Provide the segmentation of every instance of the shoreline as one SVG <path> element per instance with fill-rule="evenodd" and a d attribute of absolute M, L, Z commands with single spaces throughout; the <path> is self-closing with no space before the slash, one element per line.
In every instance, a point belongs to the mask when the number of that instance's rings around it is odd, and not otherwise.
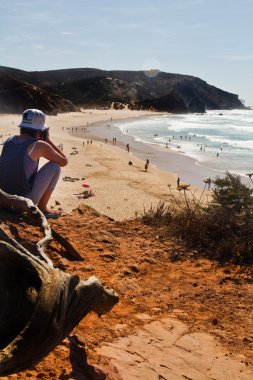
<path fill-rule="evenodd" d="M 103 128 L 103 124 L 96 125 L 88 131 L 90 135 L 102 141 L 106 137 L 109 143 L 113 136 L 117 136 L 117 140 L 124 150 L 128 142 L 134 149 L 131 150 L 134 156 L 146 161 L 146 155 L 151 149 L 151 153 L 154 158 L 153 162 L 159 170 L 175 173 L 185 182 L 202 187 L 202 180 L 208 178 L 224 177 L 227 171 L 234 175 L 239 176 L 246 185 L 251 186 L 247 173 L 251 173 L 252 169 L 250 165 L 250 161 L 252 157 L 252 141 L 249 139 L 249 147 L 241 151 L 240 149 L 244 147 L 247 140 L 243 127 L 240 128 L 240 121 L 237 114 L 232 111 L 224 110 L 222 115 L 224 115 L 224 123 L 218 114 L 214 112 L 206 115 L 204 121 L 202 121 L 204 116 L 200 118 L 194 115 L 189 115 L 189 120 L 181 123 L 185 124 L 186 132 L 188 127 L 191 129 L 193 124 L 195 126 L 194 137 L 189 145 L 184 143 L 181 148 L 176 144 L 181 145 L 182 136 L 177 135 L 178 124 L 180 129 L 180 117 L 178 122 L 177 115 L 159 113 L 161 114 L 140 117 L 138 121 L 133 119 L 129 120 L 122 120 L 112 124 L 110 130 Z M 207 141 L 205 142 L 205 136 L 201 136 L 201 128 L 198 130 L 199 123 L 204 125 L 204 129 L 211 128 L 214 123 L 214 138 L 212 141 L 212 131 L 207 137 Z M 240 136 L 226 139 L 224 133 L 226 133 L 230 136 L 227 126 L 230 121 L 231 118 L 231 128 L 236 130 L 239 129 Z M 171 127 L 175 122 L 175 130 L 167 133 L 171 134 L 175 134 L 175 139 L 165 133 L 166 123 Z M 249 114 L 242 114 L 242 124 L 249 128 L 248 121 Z M 219 137 L 219 133 L 215 132 L 219 126 L 220 121 L 221 137 Z M 204 143 L 206 148 L 203 155 L 202 146 Z M 159 137 L 157 139 L 151 136 L 158 136 L 159 132 Z M 246 154 L 249 148 L 248 157 Z M 164 116 L 165 124 L 163 121 Z"/>
<path fill-rule="evenodd" d="M 112 142 L 114 136 L 117 140 L 117 144 L 121 149 L 126 150 L 126 145 L 129 144 L 130 150 L 131 160 L 138 159 L 144 161 L 148 158 L 152 164 L 156 167 L 156 169 L 180 178 L 182 182 L 190 184 L 197 187 L 203 187 L 203 179 L 209 178 L 215 178 L 216 176 L 224 174 L 224 172 L 207 167 L 201 164 L 198 160 L 187 155 L 183 152 L 171 150 L 173 149 L 160 146 L 158 144 L 146 143 L 137 140 L 132 136 L 127 134 L 123 134 L 120 129 L 116 124 L 123 124 L 133 120 L 136 118 L 129 118 L 125 119 L 113 121 L 108 130 L 103 122 L 97 123 L 87 129 L 85 135 L 75 135 L 81 138 L 97 139 L 98 141 L 105 142 L 106 137 L 108 140 L 107 144 L 113 145 Z M 138 117 L 138 119 L 146 119 L 155 115 L 146 115 L 148 116 Z"/>
<path fill-rule="evenodd" d="M 89 205 L 100 213 L 117 220 L 133 219 L 143 211 L 155 206 L 161 201 L 168 203 L 173 202 L 174 197 L 180 197 L 176 184 L 177 176 L 173 171 L 161 171 L 156 161 L 156 157 L 162 154 L 151 146 L 132 141 L 129 154 L 124 147 L 126 141 L 122 140 L 120 145 L 121 138 L 117 137 L 117 145 L 103 142 L 103 136 L 96 137 L 91 145 L 87 143 L 99 128 L 105 129 L 106 124 L 112 124 L 131 120 L 135 118 L 146 117 L 159 114 L 150 112 L 123 110 L 86 110 L 84 112 L 61 114 L 54 116 L 47 116 L 46 122 L 50 129 L 50 133 L 55 144 L 63 143 L 63 149 L 68 158 L 69 162 L 67 166 L 62 168 L 61 176 L 48 205 L 55 209 L 61 208 L 68 213 L 81 204 Z M 9 135 L 20 133 L 17 127 L 21 119 L 21 115 L 12 115 L 0 115 L 0 124 L 3 143 Z M 185 157 L 175 152 L 171 152 L 171 157 L 175 157 L 175 161 L 180 162 L 186 173 L 191 174 L 189 163 L 185 163 Z M 84 182 L 89 184 L 95 195 L 84 199 L 82 186 Z M 191 189 L 196 196 L 202 192 L 203 184 L 201 189 L 191 185 Z M 147 172 L 143 169 L 147 157 L 151 161 Z M 111 127 L 112 133 L 121 133 L 117 126 Z M 128 165 L 129 160 L 134 162 L 133 166 Z M 169 152 L 164 152 L 167 160 Z M 185 183 L 185 178 L 180 179 Z M 71 180 L 66 180 L 67 176 Z M 171 185 L 170 190 L 167 185 Z"/>

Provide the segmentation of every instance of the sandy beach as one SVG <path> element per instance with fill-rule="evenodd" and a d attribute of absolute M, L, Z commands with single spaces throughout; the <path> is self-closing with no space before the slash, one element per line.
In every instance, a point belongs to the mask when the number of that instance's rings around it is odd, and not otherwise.
<path fill-rule="evenodd" d="M 96 110 L 92 109 L 81 112 L 61 114 L 54 116 L 47 116 L 46 122 L 50 129 L 50 135 L 56 145 L 63 144 L 63 149 L 69 160 L 68 165 L 62 169 L 60 180 L 50 202 L 50 206 L 56 209 L 61 208 L 67 213 L 82 203 L 92 206 L 99 212 L 117 220 L 122 220 L 132 218 L 161 201 L 169 202 L 172 198 L 168 187 L 169 183 L 173 192 L 177 197 L 180 193 L 176 190 L 177 166 L 184 170 L 187 181 L 194 178 L 196 171 L 195 163 L 185 156 L 171 151 L 170 159 L 175 161 L 174 172 L 165 171 L 168 158 L 159 153 L 161 167 L 164 159 L 164 171 L 160 170 L 153 162 L 155 152 L 152 147 L 136 143 L 126 137 L 122 140 L 113 126 L 114 121 L 125 120 L 130 118 L 145 117 L 155 114 L 151 112 L 123 110 Z M 19 132 L 17 126 L 21 120 L 21 115 L 0 115 L 0 128 L 1 142 L 5 141 L 8 136 Z M 94 195 L 84 199 L 84 183 L 89 185 Z M 145 172 L 144 167 L 147 157 L 150 161 L 149 169 Z M 191 186 L 193 192 L 200 193 L 201 189 L 197 187 Z M 114 145 L 112 141 L 112 133 L 118 141 Z M 130 142 L 130 152 L 126 151 L 126 144 Z M 129 161 L 133 161 L 133 165 L 128 165 Z M 104 138 L 108 139 L 107 144 Z"/>

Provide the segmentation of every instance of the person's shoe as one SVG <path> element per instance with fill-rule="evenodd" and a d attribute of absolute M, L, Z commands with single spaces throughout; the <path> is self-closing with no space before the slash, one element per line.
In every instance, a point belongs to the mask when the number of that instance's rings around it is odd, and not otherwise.
<path fill-rule="evenodd" d="M 61 217 L 63 213 L 60 211 L 48 211 L 50 212 L 45 212 L 44 215 L 46 218 L 47 219 L 56 219 L 60 217 L 60 215 Z"/>

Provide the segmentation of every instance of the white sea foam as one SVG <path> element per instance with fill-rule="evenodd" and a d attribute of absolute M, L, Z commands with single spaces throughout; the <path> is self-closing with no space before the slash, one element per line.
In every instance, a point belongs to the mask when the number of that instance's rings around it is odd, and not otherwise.
<path fill-rule="evenodd" d="M 204 114 L 169 115 L 157 116 L 133 121 L 118 125 L 122 132 L 133 136 L 136 141 L 149 144 L 156 144 L 162 146 L 166 144 L 173 150 L 178 150 L 180 145 L 180 150 L 184 151 L 186 155 L 190 156 L 210 167 L 219 170 L 229 170 L 242 173 L 253 169 L 253 110 L 245 110 L 219 111 L 209 111 Z"/>
<path fill-rule="evenodd" d="M 209 143 L 215 143 L 219 145 L 226 145 L 229 147 L 246 149 L 247 150 L 253 150 L 253 140 L 245 140 L 245 141 L 237 139 L 229 139 L 224 137 L 220 137 L 208 135 L 204 136 L 211 142 Z"/>

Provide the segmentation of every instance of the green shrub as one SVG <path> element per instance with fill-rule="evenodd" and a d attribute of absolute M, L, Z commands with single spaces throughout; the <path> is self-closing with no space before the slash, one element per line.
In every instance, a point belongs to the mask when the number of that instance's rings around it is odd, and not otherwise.
<path fill-rule="evenodd" d="M 207 184 L 198 200 L 188 187 L 179 189 L 180 197 L 174 196 L 170 187 L 170 192 L 174 199 L 173 205 L 167 205 L 160 203 L 157 208 L 150 208 L 150 210 L 144 212 L 143 221 L 150 224 L 154 223 L 163 226 L 168 234 L 181 239 L 190 247 L 198 250 L 201 254 L 214 259 L 223 260 L 231 260 L 237 263 L 252 263 L 253 259 L 253 206 L 252 189 L 241 181 L 240 177 L 227 172 L 224 178 L 217 177 L 212 182 L 213 186 L 212 191 L 212 200 L 206 204 L 203 202 L 203 198 Z"/>
<path fill-rule="evenodd" d="M 217 177 L 213 182 L 214 186 L 213 195 L 213 204 L 224 208 L 233 209 L 233 213 L 242 211 L 253 205 L 253 201 L 252 194 L 253 190 L 246 185 L 242 183 L 240 176 L 231 174 L 232 173 L 227 172 L 224 178 Z"/>

